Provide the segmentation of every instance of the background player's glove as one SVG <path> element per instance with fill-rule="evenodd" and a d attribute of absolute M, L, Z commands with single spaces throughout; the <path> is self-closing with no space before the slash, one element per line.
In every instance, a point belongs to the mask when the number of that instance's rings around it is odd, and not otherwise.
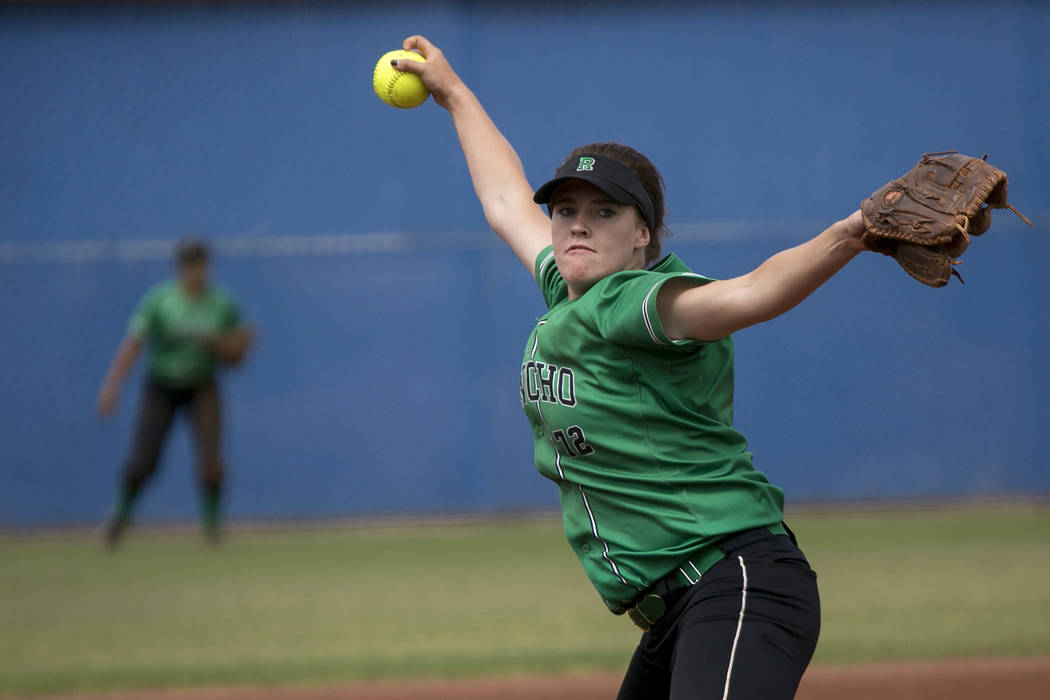
<path fill-rule="evenodd" d="M 1031 222 L 1007 202 L 1007 176 L 984 160 L 950 151 L 924 155 L 913 169 L 873 193 L 861 206 L 865 229 L 862 240 L 869 249 L 894 257 L 907 273 L 922 283 L 935 287 L 946 286 L 952 274 L 959 276 L 953 267 L 969 245 L 970 237 L 984 233 L 989 227 L 992 208 L 1009 208 L 1031 226 Z"/>

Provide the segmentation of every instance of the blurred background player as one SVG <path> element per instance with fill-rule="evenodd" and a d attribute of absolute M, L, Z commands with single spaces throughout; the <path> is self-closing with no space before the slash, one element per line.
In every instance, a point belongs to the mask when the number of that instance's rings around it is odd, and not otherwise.
<path fill-rule="evenodd" d="M 201 499 L 200 515 L 206 536 L 212 542 L 218 541 L 224 472 L 221 454 L 221 402 L 215 374 L 219 365 L 236 365 L 243 359 L 252 341 L 252 330 L 243 321 L 230 295 L 209 283 L 209 248 L 201 238 L 187 236 L 178 241 L 175 248 L 176 278 L 154 285 L 137 305 L 130 319 L 127 335 L 118 348 L 97 396 L 97 410 L 102 417 L 109 417 L 115 409 L 124 379 L 135 365 L 144 344 L 149 344 L 150 358 L 138 408 L 135 430 L 121 477 L 116 505 L 103 530 L 107 546 L 115 546 L 129 525 L 133 506 L 146 483 L 156 471 L 162 448 L 177 411 L 185 410 L 189 413 L 196 449 L 196 467 Z"/>

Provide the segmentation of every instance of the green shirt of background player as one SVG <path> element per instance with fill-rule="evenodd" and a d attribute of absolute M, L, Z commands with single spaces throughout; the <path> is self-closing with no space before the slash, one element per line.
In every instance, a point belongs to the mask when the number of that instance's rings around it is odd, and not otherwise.
<path fill-rule="evenodd" d="M 715 281 L 695 274 L 674 256 L 660 257 L 664 218 L 663 184 L 657 169 L 640 153 L 620 144 L 590 144 L 570 153 L 552 180 L 533 192 L 516 154 L 439 50 L 423 37 L 406 38 L 403 48 L 422 52 L 427 62 L 400 61 L 394 67 L 420 75 L 439 105 L 450 112 L 486 220 L 537 279 L 549 308 L 529 336 L 522 365 L 520 396 L 534 433 L 537 468 L 559 486 L 566 536 L 606 605 L 616 613 L 627 612 L 644 632 L 621 687 L 620 698 L 791 698 L 812 655 L 819 632 L 819 600 L 814 573 L 782 522 L 782 492 L 753 467 L 743 436 L 732 428 L 732 333 L 790 311 L 861 251 L 862 218 L 858 210 L 803 244 L 774 255 L 748 274 Z M 551 81 L 571 99 L 573 81 L 587 79 L 586 70 L 568 70 Z M 548 217 L 535 204 L 547 205 Z"/>
<path fill-rule="evenodd" d="M 243 322 L 230 296 L 209 283 L 209 252 L 203 240 L 185 237 L 175 246 L 176 278 L 152 287 L 136 306 L 129 322 L 127 335 L 118 349 L 100 389 L 96 404 L 101 417 L 113 414 L 123 382 L 146 345 L 150 355 L 131 446 L 123 468 L 117 503 L 104 531 L 107 545 L 115 545 L 129 524 L 133 506 L 144 485 L 156 471 L 163 444 L 177 411 L 185 409 L 190 415 L 196 447 L 196 466 L 201 495 L 201 518 L 210 541 L 217 539 L 224 472 L 221 456 L 221 405 L 215 374 L 220 365 L 237 365 L 245 356 L 252 341 L 252 329 Z"/>

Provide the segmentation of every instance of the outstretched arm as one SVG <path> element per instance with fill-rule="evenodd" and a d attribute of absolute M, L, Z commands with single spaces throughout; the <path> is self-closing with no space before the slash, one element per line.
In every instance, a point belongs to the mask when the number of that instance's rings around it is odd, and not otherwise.
<path fill-rule="evenodd" d="M 700 287 L 686 278 L 669 280 L 661 289 L 658 298 L 658 312 L 666 333 L 672 338 L 706 341 L 721 339 L 739 330 L 777 317 L 792 309 L 812 293 L 864 249 L 860 236 L 865 227 L 859 209 L 845 220 L 837 222 L 809 241 L 774 255 L 753 271 L 737 278 L 711 282 Z"/>
<path fill-rule="evenodd" d="M 533 272 L 536 257 L 543 248 L 551 243 L 549 220 L 532 200 L 533 193 L 516 152 L 494 124 L 476 97 L 456 74 L 440 49 L 421 36 L 412 36 L 403 41 L 403 49 L 419 51 L 426 59 L 425 63 L 410 61 L 395 62 L 394 68 L 419 75 L 432 94 L 436 103 L 449 111 L 452 117 L 477 196 L 490 226 L 509 246 L 529 271 Z"/>

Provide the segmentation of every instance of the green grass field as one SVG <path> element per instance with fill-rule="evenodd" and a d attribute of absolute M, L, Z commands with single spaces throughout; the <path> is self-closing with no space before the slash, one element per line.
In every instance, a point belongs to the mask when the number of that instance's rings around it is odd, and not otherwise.
<path fill-rule="evenodd" d="M 283 684 L 431 675 L 437 676 L 623 668 L 638 636 L 628 619 L 607 614 L 563 540 L 557 517 L 542 519 L 420 525 L 359 526 L 327 531 L 235 532 L 218 551 L 204 546 L 195 533 L 136 535 L 117 552 L 103 552 L 95 538 L 28 537 L 0 539 L 0 694 L 217 684 Z M 816 660 L 831 663 L 988 655 L 1005 656 L 1050 654 L 1050 508 L 1043 505 L 873 512 L 805 512 L 789 518 L 820 577 L 825 622 Z"/>

